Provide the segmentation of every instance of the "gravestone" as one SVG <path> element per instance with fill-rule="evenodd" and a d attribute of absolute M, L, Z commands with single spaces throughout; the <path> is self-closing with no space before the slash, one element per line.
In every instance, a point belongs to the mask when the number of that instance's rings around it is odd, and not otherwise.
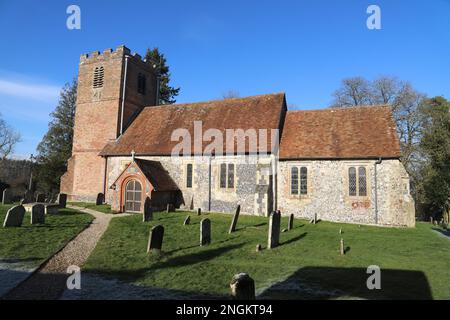
<path fill-rule="evenodd" d="M 97 196 L 96 201 L 96 205 L 102 205 L 104 203 L 105 199 L 104 194 L 102 193 L 98 193 Z"/>
<path fill-rule="evenodd" d="M 256 247 L 256 252 L 260 252 L 262 249 L 262 248 L 261 244 L 257 244 Z"/>
<path fill-rule="evenodd" d="M 3 205 L 11 203 L 11 194 L 9 189 L 5 189 L 3 190 L 2 199 L 2 203 Z"/>
<path fill-rule="evenodd" d="M 230 283 L 231 293 L 232 298 L 238 300 L 255 300 L 255 283 L 253 279 L 249 275 L 245 273 L 240 273 L 233 276 L 233 278 Z"/>
<path fill-rule="evenodd" d="M 144 204 L 143 221 L 144 222 L 145 222 L 153 220 L 153 212 L 152 208 L 151 199 L 148 197 L 146 197 Z"/>
<path fill-rule="evenodd" d="M 164 227 L 161 225 L 157 225 L 152 228 L 150 232 L 149 240 L 147 249 L 147 253 L 157 253 L 157 254 L 161 253 L 163 240 L 164 232 Z"/>
<path fill-rule="evenodd" d="M 339 229 L 339 234 L 342 234 L 342 228 Z"/>
<path fill-rule="evenodd" d="M 289 219 L 288 226 L 288 230 L 292 230 L 293 228 L 294 218 L 294 214 L 290 214 Z"/>
<path fill-rule="evenodd" d="M 232 222 L 229 229 L 229 234 L 230 234 L 235 231 L 236 227 L 240 212 L 240 205 L 238 205 L 236 209 L 235 214 L 233 216 Z"/>
<path fill-rule="evenodd" d="M 67 199 L 67 195 L 63 193 L 59 193 L 57 197 L 57 203 L 59 204 L 60 208 L 66 208 Z M 50 202 L 52 202 L 51 200 Z"/>
<path fill-rule="evenodd" d="M 200 216 L 201 214 L 201 208 L 198 208 L 197 211 L 197 215 Z"/>
<path fill-rule="evenodd" d="M 25 209 L 22 205 L 18 205 L 13 207 L 8 210 L 3 224 L 3 227 L 20 227 L 22 224 L 25 213 Z"/>
<path fill-rule="evenodd" d="M 190 225 L 190 216 L 187 216 L 184 221 L 183 225 Z"/>
<path fill-rule="evenodd" d="M 344 240 L 342 238 L 340 241 L 340 254 L 343 255 L 345 254 L 344 244 Z"/>
<path fill-rule="evenodd" d="M 211 223 L 209 219 L 207 218 L 203 219 L 202 219 L 200 223 L 200 245 L 202 246 L 207 245 L 211 243 Z"/>
<path fill-rule="evenodd" d="M 45 222 L 45 208 L 43 204 L 34 204 L 31 208 L 31 224 L 44 224 Z"/>
<path fill-rule="evenodd" d="M 29 203 L 33 202 L 33 198 L 34 196 L 32 191 L 31 190 L 27 190 L 24 194 L 24 199 L 23 203 Z"/>
<path fill-rule="evenodd" d="M 44 205 L 45 209 L 45 214 L 58 214 L 59 212 L 59 204 L 46 204 Z"/>
<path fill-rule="evenodd" d="M 36 197 L 36 202 L 40 203 L 44 203 L 45 201 L 45 194 L 41 193 L 38 193 Z"/>
<path fill-rule="evenodd" d="M 279 244 L 280 230 L 280 220 L 281 216 L 280 213 L 276 212 L 272 212 L 270 216 L 269 224 L 268 241 L 268 249 L 276 248 Z"/>

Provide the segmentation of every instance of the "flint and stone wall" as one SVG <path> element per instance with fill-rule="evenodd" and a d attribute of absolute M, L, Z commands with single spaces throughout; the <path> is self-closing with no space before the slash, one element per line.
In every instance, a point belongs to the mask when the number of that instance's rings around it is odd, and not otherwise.
<path fill-rule="evenodd" d="M 381 164 L 377 164 L 377 192 L 378 214 L 375 209 L 375 160 L 357 161 L 336 160 L 338 161 L 281 161 L 278 165 L 278 207 L 284 215 L 293 214 L 297 217 L 312 219 L 316 213 L 319 219 L 340 222 L 397 226 L 414 226 L 415 220 L 414 202 L 409 193 L 409 178 L 402 163 L 397 160 L 383 160 Z M 348 168 L 353 166 L 357 168 L 361 166 L 366 167 L 367 183 L 367 197 L 350 197 L 348 191 Z M 308 196 L 291 196 L 290 191 L 290 169 L 293 165 L 299 167 L 305 166 L 308 170 Z"/>

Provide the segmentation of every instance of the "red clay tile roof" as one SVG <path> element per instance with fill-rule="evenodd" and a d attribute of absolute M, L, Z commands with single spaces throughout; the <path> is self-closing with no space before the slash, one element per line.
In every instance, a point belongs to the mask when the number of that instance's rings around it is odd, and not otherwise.
<path fill-rule="evenodd" d="M 152 185 L 156 191 L 174 191 L 179 190 L 178 186 L 172 179 L 167 171 L 166 171 L 159 161 L 152 161 L 140 159 L 135 159 L 135 162 Z"/>
<path fill-rule="evenodd" d="M 298 159 L 363 158 L 400 158 L 400 146 L 396 131 L 396 126 L 392 116 L 391 108 L 386 106 L 368 106 L 366 107 L 359 107 L 332 109 L 296 111 L 289 111 L 288 110 L 280 144 L 280 159 Z"/>
<path fill-rule="evenodd" d="M 133 149 L 137 155 L 170 155 L 174 147 L 180 142 L 171 140 L 171 135 L 174 130 L 180 128 L 188 129 L 192 138 L 192 152 L 194 152 L 194 139 L 193 128 L 194 121 L 203 121 L 203 133 L 210 128 L 218 129 L 222 132 L 225 140 L 225 129 L 278 129 L 286 107 L 284 93 L 279 93 L 242 98 L 183 104 L 165 105 L 145 108 L 134 121 L 122 136 L 116 141 L 108 143 L 101 152 L 101 156 L 129 155 Z M 259 152 L 270 152 L 271 140 L 269 131 L 268 136 L 268 143 L 264 146 L 259 146 Z M 247 142 L 245 152 L 253 152 L 257 150 L 249 150 Z M 203 142 L 203 149 L 212 142 Z"/>

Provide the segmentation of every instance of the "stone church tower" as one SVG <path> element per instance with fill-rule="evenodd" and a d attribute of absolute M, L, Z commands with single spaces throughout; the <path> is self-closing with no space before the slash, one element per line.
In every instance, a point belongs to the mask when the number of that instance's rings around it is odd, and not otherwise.
<path fill-rule="evenodd" d="M 124 46 L 119 46 L 115 51 L 108 49 L 102 53 L 94 52 L 90 55 L 84 54 L 80 57 L 75 122 L 72 155 L 68 162 L 68 169 L 61 179 L 61 192 L 66 193 L 70 201 L 95 201 L 97 193 L 105 193 L 106 184 L 106 160 L 98 155 L 106 144 L 119 138 L 144 107 L 156 105 L 156 98 L 157 82 L 153 66 L 144 60 L 137 54 L 131 55 L 129 49 Z"/>

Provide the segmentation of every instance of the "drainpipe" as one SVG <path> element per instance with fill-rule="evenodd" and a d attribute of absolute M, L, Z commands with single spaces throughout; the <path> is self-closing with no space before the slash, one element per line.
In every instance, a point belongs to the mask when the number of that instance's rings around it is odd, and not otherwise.
<path fill-rule="evenodd" d="M 378 191 L 377 184 L 378 186 L 377 179 L 377 165 L 381 164 L 382 162 L 381 156 L 375 163 L 374 167 L 374 171 L 375 193 L 375 202 L 374 200 L 375 206 L 375 224 L 378 224 Z"/>
<path fill-rule="evenodd" d="M 121 136 L 123 133 L 123 123 L 124 111 L 126 87 L 127 73 L 128 58 L 130 57 L 129 55 L 125 55 L 125 67 L 124 74 L 123 87 L 122 94 L 121 113 L 120 134 Z"/>
<path fill-rule="evenodd" d="M 212 180 L 211 182 L 212 175 L 211 171 L 212 167 L 211 160 L 211 156 L 208 156 L 208 192 L 208 210 L 210 213 L 211 209 L 211 195 L 212 189 L 211 191 L 212 185 Z"/>

